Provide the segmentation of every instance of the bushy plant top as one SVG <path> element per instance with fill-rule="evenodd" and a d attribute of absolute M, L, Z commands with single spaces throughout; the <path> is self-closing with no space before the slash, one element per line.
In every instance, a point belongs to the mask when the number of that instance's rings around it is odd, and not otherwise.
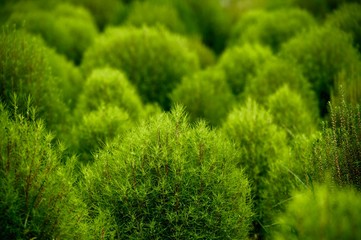
<path fill-rule="evenodd" d="M 229 86 L 228 86 L 224 72 L 218 69 L 212 68 L 208 68 L 208 69 L 197 72 L 190 76 L 183 78 L 182 82 L 176 87 L 171 96 L 173 102 L 180 103 L 185 106 L 186 110 L 189 114 L 191 120 L 196 120 L 202 118 L 209 122 L 216 127 L 227 115 L 229 111 L 233 106 L 235 99 Z"/>
<path fill-rule="evenodd" d="M 128 16 L 125 21 L 125 24 L 129 24 L 135 26 L 140 27 L 144 25 L 151 26 L 163 25 L 167 29 L 172 32 L 181 33 L 186 33 L 186 28 L 184 24 L 180 18 L 177 10 L 174 5 L 162 3 L 157 3 L 157 1 L 143 1 L 141 2 L 137 1 L 132 4 L 128 13 Z"/>
<path fill-rule="evenodd" d="M 262 67 L 258 69 L 254 77 L 250 79 L 245 89 L 244 95 L 249 96 L 256 100 L 258 103 L 265 104 L 267 100 L 268 96 L 274 93 L 281 87 L 286 84 L 287 84 L 290 89 L 291 90 L 297 93 L 301 96 L 307 107 L 309 112 L 315 117 L 319 115 L 318 102 L 316 95 L 312 88 L 311 84 L 304 76 L 301 69 L 295 64 L 279 58 L 274 58 L 271 60 L 266 62 Z"/>
<path fill-rule="evenodd" d="M 87 211 L 82 201 L 74 188 L 75 179 L 73 173 L 75 159 L 69 159 L 66 164 L 61 163 L 62 148 L 52 145 L 53 136 L 46 131 L 41 121 L 34 120 L 34 112 L 30 108 L 27 116 L 19 115 L 14 108 L 13 120 L 9 120 L 9 115 L 0 103 L 0 209 L 1 213 L 0 218 L 1 229 L 0 234 L 0 239 L 87 239 L 87 225 L 85 221 Z"/>
<path fill-rule="evenodd" d="M 91 44 L 97 33 L 96 27 L 90 14 L 84 8 L 78 7 L 64 3 L 65 4 L 59 4 L 52 9 L 36 7 L 30 10 L 28 9 L 15 9 L 8 21 L 9 23 L 24 27 L 28 31 L 35 34 L 39 34 L 49 46 L 54 47 L 58 52 L 67 56 L 71 60 L 78 64 L 81 62 L 83 52 Z"/>
<path fill-rule="evenodd" d="M 142 115 L 143 105 L 138 95 L 136 90 L 129 82 L 125 75 L 121 71 L 106 67 L 93 70 L 88 78 L 87 78 L 83 88 L 83 92 L 80 94 L 77 108 L 80 113 L 84 113 L 96 110 L 103 105 L 110 105 L 122 108 L 134 119 L 138 119 Z"/>
<path fill-rule="evenodd" d="M 336 27 L 352 35 L 352 38 L 354 45 L 359 51 L 361 53 L 361 3 L 348 3 L 350 4 L 345 4 L 341 6 L 327 17 L 326 24 Z"/>
<path fill-rule="evenodd" d="M 334 189 L 324 186 L 316 186 L 315 188 L 293 194 L 292 201 L 288 204 L 287 209 L 284 213 L 279 216 L 278 221 L 279 225 L 277 230 L 273 233 L 272 239 L 291 239 L 345 239 L 349 240 L 354 239 L 359 239 L 361 236 L 361 231 L 359 227 L 361 223 L 361 217 L 359 213 L 361 212 L 361 194 L 352 189 Z"/>
<path fill-rule="evenodd" d="M 288 199 L 290 189 L 292 189 L 294 177 L 289 174 L 287 170 L 289 163 L 289 149 L 287 145 L 286 132 L 275 124 L 271 114 L 252 100 L 248 99 L 244 106 L 237 107 L 232 111 L 224 122 L 221 131 L 236 143 L 240 151 L 240 156 L 238 165 L 245 168 L 245 172 L 249 178 L 252 188 L 252 198 L 254 201 L 255 217 L 253 221 L 254 228 L 252 233 L 262 237 L 273 222 L 273 215 L 282 208 L 282 202 Z"/>
<path fill-rule="evenodd" d="M 258 69 L 262 68 L 266 61 L 271 60 L 273 57 L 272 53 L 270 49 L 259 45 L 251 45 L 247 44 L 241 47 L 237 46 L 228 48 L 221 56 L 216 66 L 225 72 L 228 83 L 233 92 L 236 96 L 240 94 L 244 91 L 245 86 L 247 85 L 251 78 L 255 76 L 258 70 Z"/>
<path fill-rule="evenodd" d="M 351 40 L 347 34 L 337 28 L 325 27 L 319 27 L 303 33 L 292 39 L 284 45 L 280 55 L 289 61 L 293 61 L 300 66 L 305 77 L 311 82 L 312 86 L 318 97 L 321 114 L 324 115 L 327 111 L 327 103 L 330 99 L 330 92 L 334 85 L 335 79 L 341 72 L 350 73 L 357 71 L 360 71 L 360 57 L 357 51 L 352 45 Z"/>
<path fill-rule="evenodd" d="M 83 65 L 84 70 L 88 73 L 93 69 L 97 67 L 109 66 L 124 71 L 131 83 L 135 85 L 141 97 L 144 102 L 157 102 L 165 109 L 169 109 L 170 105 L 169 94 L 176 85 L 180 82 L 182 77 L 199 69 L 198 59 L 195 53 L 191 52 L 188 47 L 186 39 L 178 35 L 173 34 L 162 28 L 154 28 L 144 27 L 140 28 L 128 27 L 126 28 L 110 28 L 101 36 L 97 39 L 95 43 L 85 54 Z"/>
<path fill-rule="evenodd" d="M 314 18 L 307 11 L 296 8 L 283 8 L 271 11 L 261 11 L 259 10 L 246 12 L 238 21 L 232 31 L 232 34 L 230 38 L 230 44 L 256 43 L 270 47 L 274 51 L 278 51 L 281 45 L 289 39 L 306 29 L 316 25 Z"/>
<path fill-rule="evenodd" d="M 75 5 L 84 7 L 90 12 L 99 30 L 103 30 L 110 25 L 115 25 L 119 23 L 124 19 L 125 15 L 126 7 L 123 2 L 125 1 L 117 0 L 100 0 L 102 1 L 96 0 L 66 0 Z"/>
<path fill-rule="evenodd" d="M 316 119 L 312 117 L 312 113 L 301 96 L 301 95 L 296 92 L 291 90 L 290 89 L 287 84 L 278 90 L 273 94 L 269 96 L 266 103 L 267 107 L 270 111 L 274 118 L 274 122 L 279 126 L 286 130 L 289 136 L 289 137 L 293 138 L 297 134 L 304 134 L 309 135 L 313 133 L 316 129 L 317 125 Z"/>
<path fill-rule="evenodd" d="M 48 126 L 54 129 L 56 125 L 65 121 L 64 115 L 67 113 L 67 107 L 62 100 L 61 93 L 57 87 L 56 80 L 51 73 L 51 68 L 47 56 L 49 51 L 41 40 L 20 30 L 15 30 L 10 27 L 2 27 L 0 35 L 0 94 L 1 100 L 9 104 L 15 101 L 20 109 L 25 114 L 29 96 L 33 103 L 37 108 L 40 116 L 44 118 Z M 14 99 L 14 93 L 18 96 Z"/>
<path fill-rule="evenodd" d="M 84 169 L 84 195 L 87 203 L 94 211 L 94 221 L 98 223 L 97 216 L 101 217 L 108 212 L 113 225 L 103 228 L 104 237 L 113 233 L 117 238 L 144 239 L 245 239 L 248 235 L 251 213 L 251 206 L 248 182 L 241 170 L 235 167 L 238 157 L 238 152 L 234 147 L 232 143 L 206 127 L 203 121 L 191 127 L 182 108 L 177 107 L 167 114 L 163 113 L 142 124 L 121 138 L 117 138 L 96 155 L 94 165 Z"/>

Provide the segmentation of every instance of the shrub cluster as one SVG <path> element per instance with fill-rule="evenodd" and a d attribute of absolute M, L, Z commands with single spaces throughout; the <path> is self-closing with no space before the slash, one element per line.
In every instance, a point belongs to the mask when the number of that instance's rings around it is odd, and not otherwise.
<path fill-rule="evenodd" d="M 112 234 L 119 239 L 125 238 L 138 239 L 194 239 L 198 238 L 209 239 L 243 239 L 247 237 L 250 225 L 251 211 L 250 190 L 247 179 L 242 170 L 236 167 L 238 160 L 238 152 L 229 141 L 209 129 L 201 122 L 191 127 L 182 108 L 177 107 L 167 114 L 163 113 L 142 124 L 121 138 L 117 138 L 96 155 L 95 164 L 84 169 L 84 184 L 82 188 L 86 197 L 86 202 L 94 211 L 93 216 L 95 221 L 105 213 L 108 213 L 110 227 L 104 226 L 103 233 L 105 238 Z"/>
<path fill-rule="evenodd" d="M 83 65 L 84 70 L 88 72 L 97 67 L 109 66 L 124 71 L 131 83 L 135 85 L 141 97 L 144 102 L 157 102 L 165 109 L 170 109 L 170 102 L 168 94 L 172 91 L 176 84 L 180 82 L 182 77 L 199 69 L 199 65 L 197 55 L 189 50 L 186 39 L 178 35 L 173 34 L 162 28 L 151 28 L 147 27 L 139 28 L 130 27 L 126 28 L 109 28 L 103 35 L 96 39 L 95 43 L 85 54 Z"/>

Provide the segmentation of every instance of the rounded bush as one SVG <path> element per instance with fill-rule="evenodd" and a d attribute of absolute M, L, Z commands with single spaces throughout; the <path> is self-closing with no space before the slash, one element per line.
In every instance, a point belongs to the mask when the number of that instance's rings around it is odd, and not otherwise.
<path fill-rule="evenodd" d="M 37 108 L 39 114 L 46 122 L 47 126 L 54 130 L 58 124 L 64 123 L 68 111 L 67 107 L 62 100 L 61 94 L 55 79 L 51 73 L 50 65 L 47 56 L 49 51 L 41 40 L 24 32 L 25 31 L 15 30 L 10 27 L 3 27 L 0 36 L 0 96 L 1 100 L 10 105 L 16 102 L 20 112 L 26 113 L 29 98 L 32 99 L 33 106 Z"/>
<path fill-rule="evenodd" d="M 80 198 L 75 186 L 75 179 L 73 173 L 74 164 L 76 159 L 69 159 L 66 164 L 61 163 L 62 152 L 60 147 L 52 146 L 53 136 L 46 131 L 42 122 L 34 120 L 34 112 L 29 109 L 30 113 L 27 117 L 14 113 L 12 117 L 15 120 L 9 120 L 9 115 L 0 103 L 0 209 L 1 213 L 0 220 L 1 229 L 0 234 L 0 239 L 88 239 L 87 232 L 87 224 L 85 220 L 87 216 L 87 211 L 84 204 Z"/>
<path fill-rule="evenodd" d="M 361 194 L 351 189 L 337 189 L 331 190 L 330 187 L 318 186 L 311 190 L 294 193 L 292 200 L 288 205 L 285 213 L 281 214 L 278 219 L 279 225 L 278 229 L 273 234 L 273 239 L 291 239 L 353 239 L 357 239 L 361 238 L 361 231 L 359 227 L 361 223 L 361 217 L 359 213 L 361 212 Z"/>
<path fill-rule="evenodd" d="M 98 29 L 102 30 L 106 28 L 106 26 L 118 24 L 123 20 L 125 13 L 126 8 L 122 1 L 118 0 L 104 0 L 100 1 L 96 0 L 69 0 L 72 4 L 81 6 L 87 9 L 91 14 L 98 28 Z"/>
<path fill-rule="evenodd" d="M 272 115 L 252 100 L 248 99 L 244 106 L 236 107 L 228 116 L 222 126 L 221 131 L 227 136 L 234 141 L 240 151 L 239 166 L 244 168 L 251 184 L 251 193 L 254 204 L 254 208 L 255 214 L 253 222 L 254 227 L 253 232 L 256 236 L 264 236 L 267 229 L 273 222 L 273 217 L 275 213 L 282 209 L 282 202 L 289 198 L 289 192 L 293 185 L 294 177 L 288 173 L 287 169 L 289 165 L 289 149 L 287 145 L 287 136 L 285 131 L 277 126 L 273 121 Z"/>
<path fill-rule="evenodd" d="M 122 134 L 131 128 L 134 124 L 127 111 L 116 106 L 110 105 L 101 105 L 95 110 L 84 113 L 79 123 L 73 127 L 71 145 L 72 150 L 78 154 L 80 159 L 85 163 L 92 161 L 92 154 L 97 151 L 106 144 L 107 141 L 111 141 L 115 137 Z"/>
<path fill-rule="evenodd" d="M 309 112 L 313 114 L 311 115 L 315 118 L 319 115 L 318 102 L 316 94 L 312 89 L 312 87 L 310 83 L 304 76 L 301 69 L 296 65 L 279 58 L 275 58 L 270 61 L 267 61 L 252 79 L 250 79 L 244 91 L 244 95 L 249 96 L 253 99 L 262 104 L 266 104 L 267 99 L 270 95 L 275 93 L 278 89 L 286 84 L 288 85 L 289 89 L 297 93 L 301 96 L 307 107 Z"/>
<path fill-rule="evenodd" d="M 136 86 L 140 95 L 144 102 L 157 102 L 165 109 L 170 109 L 170 101 L 168 95 L 181 79 L 185 75 L 190 74 L 200 68 L 196 54 L 189 51 L 186 39 L 178 35 L 173 34 L 162 28 L 151 28 L 147 27 L 139 28 L 127 27 L 129 28 L 110 28 L 101 36 L 97 39 L 95 43 L 85 54 L 83 66 L 86 73 L 97 67 L 109 66 L 118 69 L 123 70 L 132 84 Z"/>
<path fill-rule="evenodd" d="M 311 113 L 310 109 L 308 108 L 300 94 L 291 90 L 287 84 L 278 90 L 273 94 L 268 97 L 266 104 L 270 112 L 274 118 L 274 122 L 279 126 L 286 130 L 289 136 L 292 138 L 297 134 L 304 134 L 309 135 L 313 133 L 316 129 L 316 122 Z"/>
<path fill-rule="evenodd" d="M 171 95 L 173 102 L 180 103 L 186 107 L 186 110 L 190 115 L 191 120 L 195 120 L 201 118 L 203 118 L 210 122 L 214 126 L 219 124 L 227 115 L 229 111 L 232 107 L 235 101 L 235 99 L 228 85 L 224 74 L 221 70 L 210 68 L 197 72 L 190 76 L 184 78 L 180 84 L 174 90 Z"/>
<path fill-rule="evenodd" d="M 229 48 L 222 54 L 217 64 L 217 67 L 224 71 L 226 75 L 227 81 L 234 94 L 234 95 L 238 96 L 244 91 L 245 87 L 249 82 L 251 78 L 255 76 L 259 68 L 261 68 L 267 61 L 272 59 L 273 57 L 271 50 L 267 48 L 263 47 L 259 45 L 249 45 L 247 44 L 241 47 L 237 46 Z"/>
<path fill-rule="evenodd" d="M 189 46 L 189 48 L 197 54 L 199 59 L 200 67 L 202 69 L 215 65 L 216 61 L 216 56 L 214 52 L 199 39 L 197 38 L 189 38 L 188 42 Z"/>
<path fill-rule="evenodd" d="M 39 34 L 49 46 L 54 47 L 59 53 L 63 54 L 73 61 L 78 64 L 81 62 L 83 52 L 90 46 L 97 33 L 96 27 L 90 14 L 84 8 L 78 7 L 64 3 L 65 4 L 59 4 L 53 9 L 42 8 L 38 7 L 31 10 L 27 9 L 21 9 L 15 10 L 8 20 L 9 23 L 18 25 L 19 26 L 24 26 L 26 30 L 34 34 Z"/>
<path fill-rule="evenodd" d="M 128 13 L 128 17 L 126 18 L 125 23 L 131 25 L 138 27 L 142 27 L 143 25 L 152 26 L 163 25 L 167 29 L 172 32 L 179 33 L 185 33 L 186 29 L 184 24 L 180 18 L 177 9 L 173 5 L 167 4 L 160 4 L 156 2 L 148 1 L 143 1 L 141 2 L 137 1 L 132 4 Z"/>
<path fill-rule="evenodd" d="M 359 51 L 361 54 L 361 4 L 354 3 L 350 3 L 341 6 L 327 17 L 326 24 L 331 26 L 336 27 L 352 35 L 352 38 L 354 45 Z"/>
<path fill-rule="evenodd" d="M 94 222 L 103 212 L 107 213 L 113 224 L 107 228 L 103 228 L 103 237 L 114 234 L 117 239 L 129 238 L 134 239 L 195 239 L 199 238 L 210 239 L 245 239 L 248 234 L 251 215 L 250 189 L 246 178 L 241 170 L 235 167 L 238 156 L 238 152 L 231 143 L 219 135 L 211 131 L 201 122 L 191 128 L 182 109 L 178 107 L 169 113 L 163 113 L 142 124 L 121 138 L 117 138 L 96 155 L 94 164 L 84 169 L 84 184 L 83 188 L 85 201 L 94 209 Z"/>
<path fill-rule="evenodd" d="M 277 52 L 282 44 L 291 38 L 304 30 L 316 25 L 316 22 L 312 16 L 307 11 L 295 8 L 281 8 L 281 9 L 270 11 L 251 11 L 244 14 L 238 21 L 232 31 L 232 34 L 230 38 L 230 44 L 240 44 L 249 43 L 265 45 Z"/>
<path fill-rule="evenodd" d="M 85 82 L 82 93 L 80 94 L 77 109 L 80 113 L 84 113 L 96 110 L 103 105 L 111 105 L 125 110 L 133 120 L 138 119 L 142 115 L 143 105 L 138 95 L 136 90 L 129 82 L 125 75 L 121 71 L 106 67 L 93 70 L 92 72 Z"/>
<path fill-rule="evenodd" d="M 342 72 L 348 73 L 352 73 L 355 71 L 361 71 L 360 57 L 357 51 L 352 45 L 350 38 L 347 34 L 335 28 L 325 27 L 315 28 L 307 32 L 305 32 L 292 39 L 284 45 L 281 52 L 281 56 L 287 60 L 294 62 L 300 66 L 304 75 L 311 83 L 313 88 L 317 95 L 319 102 L 319 108 L 323 117 L 327 112 L 327 103 L 330 99 L 330 93 L 334 85 L 335 78 Z"/>

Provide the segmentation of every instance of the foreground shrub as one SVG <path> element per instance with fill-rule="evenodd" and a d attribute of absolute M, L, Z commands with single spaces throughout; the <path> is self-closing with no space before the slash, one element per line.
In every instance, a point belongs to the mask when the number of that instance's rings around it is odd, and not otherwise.
<path fill-rule="evenodd" d="M 289 137 L 293 138 L 297 134 L 304 134 L 309 135 L 313 133 L 316 129 L 316 119 L 313 118 L 310 111 L 305 103 L 303 99 L 298 93 L 293 91 L 286 85 L 278 90 L 273 94 L 268 97 L 267 106 L 271 114 L 273 115 L 275 123 L 287 131 Z"/>
<path fill-rule="evenodd" d="M 59 53 L 63 54 L 76 63 L 79 64 L 82 58 L 82 55 L 86 48 L 91 44 L 97 33 L 97 30 L 92 18 L 88 12 L 83 8 L 67 4 L 59 4 L 53 9 L 44 9 L 37 7 L 33 7 L 30 12 L 29 9 L 21 9 L 15 10 L 9 19 L 9 23 L 14 23 L 20 26 L 24 26 L 26 30 L 34 34 L 39 34 L 49 46 L 54 47 Z"/>
<path fill-rule="evenodd" d="M 267 48 L 263 47 L 259 45 L 245 45 L 241 47 L 232 47 L 226 50 L 221 56 L 217 65 L 220 69 L 224 71 L 226 75 L 227 81 L 235 96 L 237 96 L 243 92 L 245 87 L 249 82 L 251 78 L 255 76 L 259 68 L 261 68 L 266 61 L 271 60 L 273 56 L 271 51 Z"/>
<path fill-rule="evenodd" d="M 18 31 L 14 30 L 9 27 L 3 27 L 0 36 L 0 91 L 1 100 L 9 104 L 16 101 L 20 109 L 17 111 L 26 113 L 26 108 L 29 96 L 32 98 L 33 105 L 37 107 L 40 116 L 45 119 L 47 125 L 52 129 L 56 129 L 59 124 L 63 124 L 67 115 L 67 108 L 62 99 L 58 86 L 51 72 L 50 65 L 47 58 L 48 50 L 40 39 L 30 35 L 22 31 Z M 17 95 L 16 99 L 13 99 L 14 93 Z"/>
<path fill-rule="evenodd" d="M 314 146 L 312 160 L 314 164 L 315 173 L 313 173 L 314 179 L 320 182 L 326 181 L 325 177 L 327 174 L 331 174 L 332 181 L 341 186 L 352 185 L 359 190 L 361 189 L 361 166 L 360 162 L 361 154 L 361 111 L 359 106 L 352 106 L 343 101 L 341 105 L 331 105 L 330 119 L 331 124 L 329 128 L 325 128 L 323 132 L 322 137 Z"/>
<path fill-rule="evenodd" d="M 319 115 L 318 102 L 317 97 L 315 93 L 312 89 L 312 87 L 308 80 L 304 76 L 300 68 L 296 65 L 279 58 L 275 58 L 270 61 L 267 61 L 252 79 L 250 79 L 245 89 L 244 95 L 249 96 L 253 99 L 262 104 L 266 104 L 267 100 L 270 95 L 275 93 L 279 88 L 285 85 L 288 85 L 289 89 L 295 92 L 301 96 L 310 113 L 315 118 Z"/>
<path fill-rule="evenodd" d="M 176 87 L 171 96 L 173 102 L 180 103 L 186 107 L 186 110 L 190 115 L 191 120 L 196 120 L 203 117 L 213 125 L 218 125 L 221 121 L 221 120 L 227 116 L 228 112 L 232 107 L 235 101 L 235 99 L 228 85 L 224 74 L 221 70 L 210 68 L 197 72 L 190 76 L 184 78 L 180 84 Z"/>
<path fill-rule="evenodd" d="M 352 38 L 354 45 L 359 51 L 361 54 L 361 5 L 356 3 L 344 4 L 328 16 L 326 23 L 334 27 L 336 27 L 352 35 Z"/>
<path fill-rule="evenodd" d="M 101 36 L 96 41 L 94 46 L 89 49 L 85 55 L 83 65 L 84 70 L 89 73 L 93 69 L 97 67 L 109 66 L 124 71 L 131 83 L 136 86 L 141 97 L 144 102 L 157 102 L 165 109 L 170 109 L 170 101 L 168 95 L 184 75 L 190 74 L 199 68 L 198 60 L 196 55 L 188 49 L 186 40 L 180 36 L 172 34 L 161 28 L 150 28 L 146 27 L 140 28 L 131 28 L 110 28 Z"/>
<path fill-rule="evenodd" d="M 134 239 L 193 239 L 197 238 L 212 239 L 245 239 L 248 233 L 251 214 L 251 206 L 248 182 L 242 171 L 235 167 L 238 157 L 238 153 L 230 142 L 210 130 L 201 122 L 191 128 L 182 109 L 178 107 L 167 114 L 163 113 L 144 123 L 128 133 L 122 138 L 117 138 L 96 155 L 94 165 L 86 168 L 83 173 L 85 179 L 83 188 L 86 201 L 93 210 L 94 221 L 98 222 L 98 216 L 108 216 L 111 221 L 112 225 L 104 226 L 102 234 L 105 238 L 112 234 L 119 239 L 127 238 Z"/>
<path fill-rule="evenodd" d="M 283 46 L 281 55 L 290 61 L 293 61 L 300 66 L 305 77 L 311 82 L 312 86 L 318 97 L 321 114 L 324 116 L 327 111 L 327 103 L 330 99 L 331 91 L 334 85 L 335 79 L 341 72 L 350 73 L 357 71 L 360 72 L 360 58 L 356 49 L 352 45 L 351 41 L 347 34 L 339 30 L 327 27 L 311 29 L 311 31 L 305 32 L 292 39 Z"/>
<path fill-rule="evenodd" d="M 283 8 L 273 11 L 259 11 L 245 13 L 236 24 L 232 32 L 232 36 L 230 38 L 230 44 L 241 44 L 248 43 L 259 44 L 267 46 L 274 50 L 276 52 L 278 51 L 282 43 L 286 42 L 286 41 L 304 30 L 316 25 L 316 23 L 312 16 L 306 11 L 295 8 Z"/>
<path fill-rule="evenodd" d="M 259 237 L 263 237 L 268 230 L 270 225 L 273 224 L 273 216 L 283 207 L 282 204 L 289 196 L 289 192 L 292 187 L 294 177 L 288 173 L 289 150 L 287 145 L 286 132 L 273 123 L 272 115 L 261 107 L 255 102 L 249 99 L 244 106 L 237 107 L 231 112 L 225 121 L 221 129 L 222 132 L 231 139 L 235 141 L 240 151 L 240 159 L 238 163 L 239 167 L 244 167 L 251 184 L 251 193 L 254 204 L 255 216 L 253 220 L 253 234 Z"/>
<path fill-rule="evenodd" d="M 85 223 L 86 211 L 85 207 L 74 188 L 75 179 L 73 173 L 75 159 L 69 159 L 65 165 L 61 161 L 62 154 L 60 146 L 51 146 L 53 136 L 45 131 L 44 126 L 41 121 L 34 121 L 34 111 L 29 111 L 28 119 L 15 112 L 11 121 L 4 107 L 0 103 L 0 207 L 1 213 L 0 220 L 1 228 L 0 239 L 86 239 L 87 228 Z"/>
<path fill-rule="evenodd" d="M 314 190 L 310 190 L 294 193 L 292 200 L 288 205 L 286 212 L 280 215 L 278 220 L 279 224 L 278 230 L 273 235 L 273 239 L 348 239 L 359 239 L 361 236 L 361 231 L 359 227 L 361 223 L 361 218 L 360 214 L 361 208 L 361 197 L 360 193 L 348 188 L 340 190 L 318 185 Z"/>

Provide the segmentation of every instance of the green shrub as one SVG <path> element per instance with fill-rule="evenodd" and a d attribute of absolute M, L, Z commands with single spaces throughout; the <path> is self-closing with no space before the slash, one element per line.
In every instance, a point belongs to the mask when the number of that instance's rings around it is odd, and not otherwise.
<path fill-rule="evenodd" d="M 273 123 L 272 115 L 252 100 L 248 99 L 245 105 L 235 108 L 229 115 L 220 130 L 236 143 L 240 151 L 240 159 L 238 163 L 239 167 L 244 167 L 252 187 L 251 193 L 254 204 L 255 217 L 253 221 L 254 228 L 253 233 L 257 236 L 263 237 L 273 223 L 273 216 L 283 207 L 282 204 L 289 196 L 289 192 L 292 187 L 294 180 L 294 176 L 290 175 L 287 170 L 289 166 L 289 149 L 287 145 L 286 132 Z"/>
<path fill-rule="evenodd" d="M 361 194 L 351 189 L 337 189 L 331 190 L 330 187 L 318 186 L 313 191 L 309 190 L 301 192 L 295 193 L 285 212 L 279 216 L 279 228 L 273 234 L 273 239 L 285 239 L 289 240 L 296 239 L 343 239 L 348 240 L 361 238 L 361 231 L 359 227 L 361 223 L 361 217 L 359 213 L 361 212 Z"/>
<path fill-rule="evenodd" d="M 295 5 L 296 5 L 310 12 L 315 16 L 320 19 L 323 19 L 327 14 L 341 5 L 348 2 L 358 2 L 358 0 L 316 0 L 318 1 L 312 0 L 293 0 Z"/>
<path fill-rule="evenodd" d="M 98 27 L 98 29 L 103 30 L 106 26 L 110 25 L 114 25 L 120 23 L 124 18 L 126 8 L 122 1 L 118 0 L 104 0 L 100 1 L 96 0 L 66 0 L 75 5 L 79 5 L 87 9 L 92 15 Z"/>
<path fill-rule="evenodd" d="M 316 23 L 312 16 L 306 11 L 295 8 L 283 8 L 278 10 L 268 11 L 259 11 L 261 10 L 247 12 L 239 19 L 232 31 L 232 34 L 230 38 L 230 44 L 240 44 L 249 43 L 265 45 L 277 52 L 282 44 L 291 38 L 304 30 L 316 25 Z"/>
<path fill-rule="evenodd" d="M 74 164 L 76 159 L 69 159 L 65 165 L 61 163 L 62 151 L 60 146 L 52 146 L 53 136 L 45 131 L 42 121 L 34 121 L 34 111 L 29 109 L 29 115 L 25 117 L 16 113 L 16 107 L 13 120 L 9 120 L 9 115 L 0 103 L 0 209 L 1 213 L 0 220 L 1 229 L 0 234 L 0 239 L 87 239 L 87 225 L 85 221 L 87 211 L 84 204 L 74 188 L 75 180 L 73 173 Z"/>
<path fill-rule="evenodd" d="M 170 109 L 170 101 L 168 95 L 184 75 L 190 74 L 200 68 L 196 54 L 189 51 L 186 40 L 180 36 L 171 33 L 161 28 L 147 28 L 149 27 L 137 28 L 129 27 L 127 28 L 110 28 L 101 36 L 97 39 L 95 43 L 85 54 L 83 65 L 84 70 L 88 72 L 97 67 L 109 66 L 118 69 L 123 70 L 132 84 L 136 86 L 143 102 L 157 102 L 165 109 Z"/>
<path fill-rule="evenodd" d="M 311 113 L 302 97 L 298 93 L 293 91 L 286 85 L 278 90 L 273 94 L 268 97 L 267 106 L 271 114 L 273 115 L 275 123 L 287 131 L 288 135 L 292 138 L 297 134 L 304 134 L 309 135 L 313 133 L 316 129 L 317 125 L 316 119 L 313 118 Z"/>
<path fill-rule="evenodd" d="M 286 84 L 293 91 L 297 93 L 301 96 L 307 107 L 309 112 L 313 114 L 311 115 L 315 118 L 319 115 L 318 102 L 315 92 L 312 90 L 312 86 L 302 73 L 301 69 L 296 65 L 279 58 L 275 58 L 271 61 L 267 61 L 252 79 L 250 79 L 245 89 L 244 95 L 249 96 L 253 99 L 262 104 L 266 104 L 267 99 L 270 95 L 275 93 L 279 88 Z"/>
<path fill-rule="evenodd" d="M 300 66 L 304 75 L 311 83 L 313 88 L 317 95 L 319 102 L 319 108 L 323 117 L 327 111 L 327 103 L 330 99 L 331 91 L 334 85 L 334 81 L 341 72 L 348 74 L 356 71 L 360 72 L 361 68 L 360 58 L 357 50 L 353 47 L 349 36 L 345 33 L 335 28 L 325 27 L 320 28 L 315 28 L 307 32 L 305 32 L 292 39 L 283 46 L 281 55 L 286 59 L 294 62 Z"/>
<path fill-rule="evenodd" d="M 241 170 L 234 167 L 238 157 L 238 153 L 232 144 L 218 134 L 209 130 L 202 122 L 190 127 L 183 110 L 177 106 L 171 113 L 163 113 L 142 124 L 121 138 L 117 138 L 96 155 L 95 164 L 83 170 L 84 178 L 83 194 L 87 203 L 94 209 L 93 213 L 94 221 L 98 222 L 100 213 L 100 222 L 106 215 L 110 220 L 109 225 L 103 227 L 103 236 L 113 235 L 118 239 L 222 239 L 245 239 L 248 234 L 251 214 L 250 189 L 246 178 Z"/>
<path fill-rule="evenodd" d="M 129 82 L 125 75 L 120 71 L 106 67 L 93 70 L 85 82 L 82 93 L 80 94 L 77 109 L 81 113 L 85 113 L 96 110 L 103 105 L 112 105 L 124 109 L 130 116 L 134 120 L 138 119 L 142 115 L 143 105 L 134 87 Z"/>
<path fill-rule="evenodd" d="M 200 67 L 202 69 L 212 66 L 216 64 L 216 57 L 214 52 L 200 40 L 196 38 L 189 38 L 188 42 L 189 46 L 189 48 L 197 54 L 199 59 Z"/>
<path fill-rule="evenodd" d="M 227 115 L 229 111 L 232 107 L 235 101 L 235 99 L 227 83 L 224 73 L 220 70 L 212 68 L 208 68 L 208 69 L 194 73 L 192 76 L 185 77 L 172 93 L 171 97 L 174 102 L 180 103 L 186 107 L 186 111 L 190 114 L 190 119 L 194 121 L 200 118 L 203 118 L 210 122 L 214 126 L 219 124 Z"/>
<path fill-rule="evenodd" d="M 173 5 L 167 4 L 160 4 L 156 2 L 148 1 L 143 1 L 141 2 L 137 1 L 132 4 L 130 9 L 128 13 L 128 17 L 126 18 L 125 23 L 131 25 L 138 27 L 142 27 L 143 25 L 152 26 L 163 25 L 167 29 L 172 32 L 179 33 L 185 33 L 186 29 L 184 24 L 180 18 L 177 9 Z"/>
<path fill-rule="evenodd" d="M 315 168 L 314 179 L 319 182 L 324 182 L 327 174 L 331 174 L 331 181 L 341 186 L 352 185 L 361 191 L 361 166 L 360 162 L 361 154 L 361 111 L 360 106 L 353 106 L 343 101 L 341 105 L 330 105 L 330 120 L 331 124 L 329 128 L 325 127 L 322 134 L 322 138 L 314 144 L 313 154 L 311 158 Z"/>
<path fill-rule="evenodd" d="M 361 54 L 361 5 L 356 3 L 351 3 L 343 5 L 328 16 L 328 17 L 325 23 L 338 28 L 352 35 L 354 45 L 359 51 Z"/>
<path fill-rule="evenodd" d="M 22 31 L 17 31 L 9 27 L 3 27 L 0 36 L 0 97 L 2 101 L 9 104 L 16 100 L 20 112 L 26 113 L 26 108 L 29 95 L 33 101 L 33 105 L 38 109 L 39 115 L 46 121 L 46 125 L 52 129 L 56 129 L 59 124 L 63 124 L 67 115 L 68 110 L 62 99 L 59 89 L 57 87 L 56 79 L 52 76 L 50 66 L 47 57 L 49 51 L 41 40 Z M 17 99 L 12 99 L 15 93 Z"/>
<path fill-rule="evenodd" d="M 27 9 L 16 9 L 10 17 L 8 22 L 17 24 L 19 26 L 24 26 L 27 31 L 41 36 L 49 46 L 54 47 L 58 52 L 67 56 L 71 60 L 78 64 L 81 62 L 83 52 L 90 46 L 97 33 L 96 27 L 90 14 L 83 8 L 67 4 L 59 4 L 53 9 L 34 7 L 31 10 Z"/>
<path fill-rule="evenodd" d="M 259 68 L 261 68 L 265 62 L 272 59 L 273 57 L 271 50 L 267 48 L 263 47 L 259 45 L 249 45 L 247 44 L 239 48 L 238 46 L 229 48 L 223 53 L 219 60 L 217 64 L 218 67 L 223 70 L 226 74 L 227 81 L 233 92 L 237 96 L 243 92 L 245 87 L 249 82 L 251 78 L 255 76 Z"/>
<path fill-rule="evenodd" d="M 75 125 L 72 132 L 71 147 L 73 152 L 79 154 L 79 159 L 86 163 L 90 162 L 92 159 L 92 154 L 99 149 L 104 146 L 106 142 L 130 129 L 134 124 L 127 111 L 116 106 L 110 105 L 101 105 L 95 110 L 87 112 L 82 115 L 79 123 Z"/>

